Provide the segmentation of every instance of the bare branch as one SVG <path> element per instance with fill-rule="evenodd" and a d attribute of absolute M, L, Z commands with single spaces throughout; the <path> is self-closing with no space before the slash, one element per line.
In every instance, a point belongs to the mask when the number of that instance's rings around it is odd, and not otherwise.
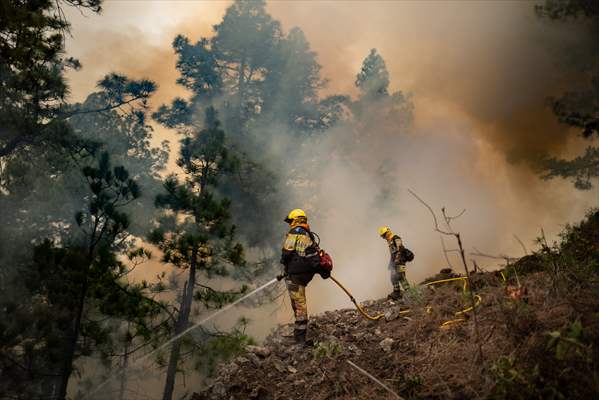
<path fill-rule="evenodd" d="M 515 234 L 514 233 L 514 237 L 518 242 L 521 246 L 524 252 L 525 256 L 529 254 L 528 253 L 527 249 L 521 239 Z"/>
<path fill-rule="evenodd" d="M 447 264 L 450 268 L 454 269 L 454 268 L 448 256 L 448 253 L 451 251 L 456 251 L 454 250 L 447 250 L 445 244 L 444 239 L 442 235 L 439 236 L 441 243 L 441 245 L 443 250 L 444 256 L 446 260 Z"/>
<path fill-rule="evenodd" d="M 482 344 L 480 338 L 477 318 L 476 303 L 474 292 L 474 289 L 471 284 L 470 272 L 468 268 L 460 233 L 458 232 L 454 232 L 450 225 L 452 217 L 447 216 L 444 206 L 442 209 L 443 216 L 446 224 L 449 230 L 449 232 L 441 230 L 438 225 L 437 217 L 431 207 L 412 191 L 408 189 L 409 193 L 418 199 L 430 212 L 433 217 L 435 226 L 434 230 L 444 235 L 453 236 L 456 240 L 459 248 L 459 252 L 470 289 L 468 292 L 471 304 L 476 338 L 476 340 L 478 347 L 478 355 L 477 359 L 481 364 L 483 360 Z"/>
<path fill-rule="evenodd" d="M 434 222 L 434 230 L 438 232 L 445 235 L 453 235 L 453 233 L 444 231 L 439 228 L 438 221 L 436 215 L 431 207 L 410 189 L 407 191 L 411 194 L 429 210 L 433 218 Z"/>
<path fill-rule="evenodd" d="M 482 252 L 475 247 L 474 248 L 475 252 L 471 252 L 470 255 L 472 256 L 476 256 L 494 259 L 507 261 L 505 262 L 509 264 L 511 263 L 518 260 L 518 258 L 516 258 L 501 254 L 497 255 L 493 255 L 485 253 Z"/>
<path fill-rule="evenodd" d="M 460 213 L 454 216 L 446 216 L 447 219 L 451 221 L 452 220 L 457 219 L 463 215 L 466 211 L 465 207 Z"/>

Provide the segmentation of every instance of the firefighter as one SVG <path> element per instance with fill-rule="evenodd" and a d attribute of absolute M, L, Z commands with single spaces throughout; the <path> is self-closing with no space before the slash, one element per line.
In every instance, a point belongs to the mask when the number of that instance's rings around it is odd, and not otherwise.
<path fill-rule="evenodd" d="M 284 220 L 290 225 L 290 229 L 285 239 L 282 250 L 281 263 L 284 267 L 285 279 L 295 317 L 294 338 L 296 342 L 308 346 L 313 343 L 306 339 L 308 323 L 308 315 L 306 299 L 306 287 L 313 277 L 315 273 L 319 273 L 324 280 L 330 276 L 330 271 L 323 268 L 320 263 L 319 247 L 315 240 L 314 234 L 310 230 L 306 213 L 300 209 L 293 209 Z"/>
<path fill-rule="evenodd" d="M 388 299 L 397 300 L 401 299 L 405 290 L 410 286 L 406 278 L 406 261 L 403 256 L 402 249 L 405 249 L 399 236 L 393 233 L 388 226 L 383 226 L 378 229 L 378 233 L 382 238 L 386 240 L 389 247 L 390 255 L 390 260 L 388 266 L 391 273 L 391 282 L 393 286 L 393 292 L 388 295 Z"/>

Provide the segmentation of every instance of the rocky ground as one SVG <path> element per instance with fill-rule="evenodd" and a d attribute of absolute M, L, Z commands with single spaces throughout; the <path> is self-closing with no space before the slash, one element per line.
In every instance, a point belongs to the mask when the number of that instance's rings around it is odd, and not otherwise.
<path fill-rule="evenodd" d="M 470 312 L 465 321 L 440 328 L 444 322 L 456 319 L 455 312 L 466 308 L 470 301 L 469 295 L 464 293 L 460 282 L 413 290 L 409 299 L 401 303 L 388 300 L 368 301 L 364 305 L 370 314 L 384 313 L 385 317 L 377 321 L 366 320 L 355 309 L 343 309 L 311 317 L 309 335 L 316 343 L 311 349 L 292 344 L 292 325 L 281 326 L 267 338 L 263 346 L 248 346 L 245 353 L 220 367 L 217 377 L 208 389 L 194 395 L 193 400 L 224 399 L 361 399 L 434 398 L 478 398 L 501 397 L 498 374 L 503 374 L 501 362 L 508 355 L 534 347 L 544 333 L 564 330 L 575 311 L 572 306 L 547 296 L 547 277 L 540 271 L 522 279 L 527 291 L 526 297 L 514 298 L 509 296 L 502 278 L 498 273 L 483 273 L 474 275 L 472 281 L 483 302 L 477 309 L 476 324 Z M 354 367 L 360 367 L 388 387 L 388 391 Z M 409 308 L 409 313 L 399 313 Z"/>

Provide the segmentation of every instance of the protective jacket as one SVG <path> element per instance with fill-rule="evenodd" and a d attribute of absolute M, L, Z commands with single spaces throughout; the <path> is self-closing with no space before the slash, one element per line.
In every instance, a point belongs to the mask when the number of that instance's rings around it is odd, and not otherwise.
<path fill-rule="evenodd" d="M 387 239 L 388 244 L 390 253 L 390 257 L 389 268 L 392 269 L 396 266 L 400 265 L 405 266 L 405 261 L 401 257 L 402 240 L 398 235 L 394 235 L 389 239 Z"/>
<path fill-rule="evenodd" d="M 323 269 L 320 265 L 319 249 L 307 224 L 293 225 L 287 235 L 283 244 L 281 260 L 280 262 L 284 265 L 285 271 L 291 281 L 297 284 L 305 286 L 311 281 L 315 273 L 326 274 L 330 272 Z"/>

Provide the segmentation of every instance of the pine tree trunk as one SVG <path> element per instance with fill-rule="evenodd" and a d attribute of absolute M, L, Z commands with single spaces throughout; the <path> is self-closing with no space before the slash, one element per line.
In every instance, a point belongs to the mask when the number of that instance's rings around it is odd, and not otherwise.
<path fill-rule="evenodd" d="M 244 57 L 240 63 L 239 71 L 238 84 L 238 99 L 237 122 L 237 128 L 240 129 L 242 125 L 242 121 L 244 120 L 243 115 L 243 102 L 245 94 L 245 76 L 246 62 Z"/>
<path fill-rule="evenodd" d="M 122 374 L 120 382 L 119 393 L 119 400 L 124 400 L 125 392 L 127 381 L 127 371 L 129 355 L 129 350 L 130 344 L 126 336 L 126 341 L 124 350 L 124 354 L 122 366 Z M 127 328 L 128 333 L 130 328 L 130 323 L 128 323 Z"/>
<path fill-rule="evenodd" d="M 175 336 L 176 336 L 185 330 L 188 326 L 195 284 L 196 282 L 196 262 L 198 250 L 196 245 L 192 250 L 192 256 L 189 273 L 189 278 L 184 288 L 184 293 L 181 308 L 175 328 Z M 180 351 L 180 340 L 176 340 L 172 346 L 166 376 L 165 386 L 163 396 L 163 400 L 172 400 L 174 388 L 177 366 L 179 361 Z"/>
<path fill-rule="evenodd" d="M 84 282 L 83 280 L 81 290 L 76 310 L 76 318 L 71 332 L 71 336 L 68 344 L 60 378 L 57 400 L 66 400 L 68 384 L 73 368 L 73 362 L 75 358 L 83 314 L 87 292 L 89 285 L 88 277 L 89 269 L 93 261 L 96 248 L 95 246 L 99 240 L 95 237 L 98 232 L 99 218 L 96 214 L 93 229 L 88 248 Z M 100 231 L 98 236 L 102 237 L 102 231 Z"/>
<path fill-rule="evenodd" d="M 125 391 L 127 382 L 127 378 L 126 369 L 128 364 L 127 359 L 126 357 L 122 367 L 123 369 L 123 374 L 120 381 L 119 394 L 119 400 L 124 400 L 125 398 Z"/>
<path fill-rule="evenodd" d="M 83 312 L 84 304 L 86 296 L 87 288 L 86 286 L 82 288 L 81 296 L 78 303 L 77 313 L 66 352 L 61 373 L 60 382 L 58 393 L 57 400 L 66 400 L 66 397 L 69 379 L 72 372 L 73 362 L 75 356 Z"/>

